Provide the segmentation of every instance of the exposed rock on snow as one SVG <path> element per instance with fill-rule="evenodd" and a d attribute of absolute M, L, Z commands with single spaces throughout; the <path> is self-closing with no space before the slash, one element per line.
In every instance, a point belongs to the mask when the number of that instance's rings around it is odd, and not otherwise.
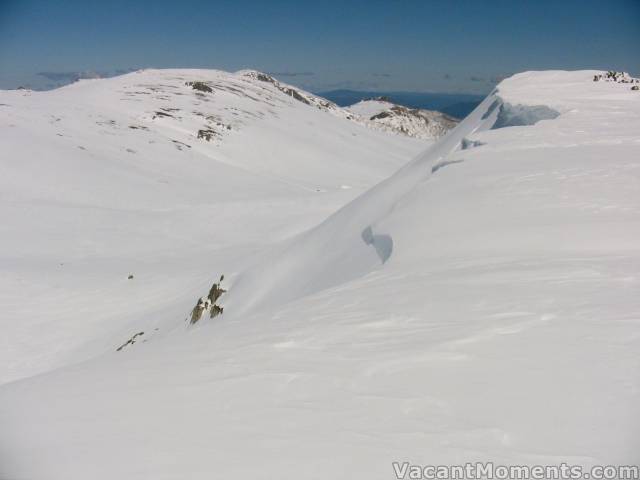
<path fill-rule="evenodd" d="M 593 80 L 595 82 L 602 81 L 619 83 L 630 84 L 636 84 L 640 83 L 640 79 L 632 77 L 626 72 L 610 71 L 605 72 L 594 75 Z M 640 85 L 632 85 L 631 90 L 635 91 L 640 90 Z"/>
<path fill-rule="evenodd" d="M 219 281 L 214 283 L 211 288 L 209 292 L 207 298 L 212 302 L 210 303 L 215 304 L 220 297 L 227 291 L 221 287 L 221 284 L 224 279 L 224 275 L 221 275 Z"/>
<path fill-rule="evenodd" d="M 200 129 L 197 134 L 197 138 L 200 139 L 204 139 L 208 141 L 210 141 L 216 137 L 219 137 L 220 135 L 219 133 L 212 129 Z"/>
<path fill-rule="evenodd" d="M 239 71 L 238 74 L 247 78 L 256 79 L 260 81 L 272 84 L 280 91 L 286 95 L 293 98 L 298 101 L 310 106 L 314 106 L 322 110 L 324 110 L 341 117 L 348 118 L 352 118 L 345 110 L 339 107 L 333 102 L 304 91 L 298 88 L 280 82 L 271 76 L 261 72 L 250 70 Z"/>
<path fill-rule="evenodd" d="M 121 351 L 126 347 L 130 345 L 132 345 L 136 343 L 136 339 L 141 336 L 144 335 L 144 331 L 142 331 L 135 334 L 126 342 L 115 350 L 117 351 Z"/>
<path fill-rule="evenodd" d="M 463 151 L 464 150 L 477 147 L 484 145 L 483 142 L 476 140 L 470 140 L 466 138 L 462 138 L 460 147 Z"/>
<path fill-rule="evenodd" d="M 170 118 L 175 118 L 173 114 L 167 113 L 163 111 L 156 111 L 153 116 L 152 119 L 165 117 Z"/>
<path fill-rule="evenodd" d="M 224 279 L 224 275 L 222 275 L 219 281 L 213 284 L 206 298 L 202 297 L 200 298 L 191 313 L 191 317 L 190 324 L 192 325 L 198 322 L 201 318 L 204 312 L 209 312 L 212 319 L 223 313 L 224 309 L 223 307 L 217 304 L 217 302 L 222 295 L 227 291 L 221 287 L 221 284 Z"/>
<path fill-rule="evenodd" d="M 601 81 L 620 83 L 640 83 L 640 79 L 632 77 L 627 72 L 611 71 L 604 72 L 594 75 L 593 80 L 594 82 Z"/>
<path fill-rule="evenodd" d="M 213 89 L 208 85 L 204 82 L 200 81 L 191 81 L 184 83 L 188 86 L 189 86 L 195 90 L 202 92 L 208 93 L 212 93 Z"/>
<path fill-rule="evenodd" d="M 192 325 L 198 322 L 201 318 L 204 312 L 210 308 L 210 302 L 202 297 L 200 297 L 196 305 L 193 309 L 191 313 L 191 318 L 190 322 Z"/>
<path fill-rule="evenodd" d="M 349 111 L 361 117 L 366 124 L 381 130 L 423 139 L 434 139 L 442 136 L 457 125 L 457 120 L 440 112 L 421 109 L 414 109 L 395 104 L 384 98 L 378 98 L 370 100 L 364 100 L 347 108 Z"/>

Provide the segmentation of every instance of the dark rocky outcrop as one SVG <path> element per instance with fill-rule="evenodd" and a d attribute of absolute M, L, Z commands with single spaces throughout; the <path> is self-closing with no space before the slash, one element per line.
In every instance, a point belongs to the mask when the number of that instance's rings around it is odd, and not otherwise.
<path fill-rule="evenodd" d="M 269 75 L 266 74 L 261 72 L 256 72 L 254 77 L 258 80 L 274 84 L 277 83 L 275 79 Z"/>
<path fill-rule="evenodd" d="M 224 308 L 216 303 L 219 299 L 227 291 L 221 287 L 221 284 L 224 279 L 224 275 L 221 275 L 219 281 L 213 284 L 206 298 L 204 297 L 199 298 L 198 302 L 191 312 L 190 324 L 192 325 L 198 322 L 202 317 L 205 311 L 209 311 L 210 318 L 214 318 L 223 313 Z"/>
<path fill-rule="evenodd" d="M 219 136 L 220 136 L 220 134 L 214 130 L 210 129 L 200 129 L 197 134 L 197 138 L 199 139 L 203 139 L 207 141 L 210 141 L 215 138 Z"/>
<path fill-rule="evenodd" d="M 175 118 L 174 116 L 168 113 L 161 111 L 156 111 L 153 116 L 152 119 L 166 117 L 171 118 Z"/>
<path fill-rule="evenodd" d="M 308 105 L 312 104 L 296 90 L 295 89 L 282 86 L 278 86 L 279 90 L 291 97 L 299 101 Z"/>
<path fill-rule="evenodd" d="M 377 120 L 387 118 L 391 116 L 391 113 L 387 111 L 384 111 L 370 117 L 370 120 Z"/>
<path fill-rule="evenodd" d="M 207 303 L 206 303 L 205 299 L 201 297 L 198 301 L 196 305 L 193 309 L 191 313 L 191 319 L 190 323 L 193 324 L 197 323 L 201 318 L 206 308 Z"/>
<path fill-rule="evenodd" d="M 184 84 L 188 86 L 195 90 L 206 93 L 211 93 L 214 91 L 213 90 L 210 86 L 205 83 L 201 81 L 189 81 Z"/>
<path fill-rule="evenodd" d="M 133 345 L 138 337 L 144 335 L 144 331 L 142 331 L 135 334 L 126 342 L 115 350 L 117 351 L 121 351 L 121 350 L 129 345 Z"/>
<path fill-rule="evenodd" d="M 207 298 L 211 301 L 212 304 L 215 304 L 220 297 L 227 291 L 221 287 L 221 284 L 224 279 L 224 274 L 220 278 L 219 282 L 213 284 L 210 290 Z"/>
<path fill-rule="evenodd" d="M 640 79 L 632 77 L 626 72 L 618 71 L 608 71 L 601 74 L 594 75 L 593 80 L 595 82 L 602 81 L 618 83 L 625 83 L 629 84 L 634 83 L 640 83 Z"/>

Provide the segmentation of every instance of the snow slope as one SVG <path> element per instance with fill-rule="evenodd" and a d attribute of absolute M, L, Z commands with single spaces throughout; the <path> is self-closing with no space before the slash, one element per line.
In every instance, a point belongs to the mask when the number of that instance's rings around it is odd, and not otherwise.
<path fill-rule="evenodd" d="M 493 461 L 502 464 L 638 464 L 640 460 L 640 334 L 640 244 L 640 95 L 619 84 L 592 82 L 595 71 L 529 72 L 507 79 L 457 128 L 404 167 L 309 230 L 265 248 L 249 261 L 228 261 L 235 274 L 223 299 L 225 315 L 186 329 L 176 313 L 174 330 L 126 349 L 0 387 L 0 463 L 5 479 L 156 479 L 254 478 L 313 479 L 394 478 L 392 461 L 435 464 Z M 131 315 L 130 333 L 146 327 L 142 316 Z M 205 293 L 209 285 L 202 280 L 194 298 Z"/>
<path fill-rule="evenodd" d="M 105 80 L 87 80 L 50 92 L 0 91 L 0 301 L 2 328 L 0 339 L 0 383 L 101 354 L 124 342 L 141 320 L 152 330 L 166 318 L 169 322 L 187 314 L 198 290 L 267 245 L 308 228 L 413 157 L 426 143 L 375 132 L 324 110 L 297 101 L 270 84 L 252 78 L 249 72 L 230 73 L 208 70 L 147 70 Z M 210 86 L 211 92 L 196 91 L 185 83 L 201 81 Z M 214 132 L 210 141 L 197 137 L 200 130 Z"/>
<path fill-rule="evenodd" d="M 364 123 L 372 128 L 416 138 L 431 139 L 439 138 L 455 127 L 458 121 L 449 116 L 437 111 L 421 109 L 414 109 L 395 104 L 382 98 L 363 100 L 347 108 L 348 111 L 362 118 Z"/>

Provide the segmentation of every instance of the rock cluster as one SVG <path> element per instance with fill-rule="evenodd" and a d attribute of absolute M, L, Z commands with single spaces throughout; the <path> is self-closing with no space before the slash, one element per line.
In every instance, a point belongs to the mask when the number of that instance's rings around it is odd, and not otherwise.
<path fill-rule="evenodd" d="M 136 339 L 140 336 L 144 335 L 144 331 L 142 331 L 135 334 L 126 342 L 122 345 L 116 349 L 116 351 L 120 351 L 124 348 L 135 343 L 136 343 Z"/>
<path fill-rule="evenodd" d="M 595 82 L 602 81 L 627 84 L 640 84 L 640 79 L 632 77 L 626 72 L 612 71 L 608 71 L 601 74 L 594 75 L 593 80 Z M 632 90 L 640 90 L 640 87 L 637 85 L 631 87 Z"/>
<path fill-rule="evenodd" d="M 403 106 L 390 103 L 388 108 L 368 118 L 367 122 L 372 125 L 381 129 L 391 131 L 415 138 L 437 138 L 444 135 L 450 130 L 456 126 L 458 122 L 454 119 L 440 112 L 410 108 Z"/>
<path fill-rule="evenodd" d="M 214 283 L 206 297 L 201 297 L 192 311 L 190 323 L 192 325 L 198 322 L 202 317 L 205 311 L 209 312 L 211 319 L 223 313 L 224 309 L 223 307 L 217 304 L 218 299 L 227 291 L 221 287 L 221 284 L 224 279 L 224 275 L 222 275 L 219 281 Z"/>
<path fill-rule="evenodd" d="M 207 93 L 211 93 L 214 91 L 213 90 L 210 86 L 205 83 L 201 81 L 190 81 L 185 83 L 186 86 L 190 86 L 193 89 L 202 92 Z"/>

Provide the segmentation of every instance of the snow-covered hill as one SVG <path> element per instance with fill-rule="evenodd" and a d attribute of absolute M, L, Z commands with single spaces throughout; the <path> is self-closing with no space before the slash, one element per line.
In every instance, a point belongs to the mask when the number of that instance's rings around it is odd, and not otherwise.
<path fill-rule="evenodd" d="M 637 332 L 640 319 L 640 96 L 626 85 L 592 81 L 596 71 L 528 72 L 505 80 L 463 123 L 393 175 L 346 204 L 358 188 L 340 189 L 372 164 L 382 176 L 390 150 L 415 148 L 407 137 L 386 136 L 294 99 L 276 110 L 278 121 L 245 122 L 217 147 L 189 157 L 193 171 L 150 153 L 138 162 L 110 153 L 94 159 L 72 155 L 78 137 L 49 166 L 50 130 L 31 112 L 39 104 L 22 98 L 10 121 L 18 126 L 0 129 L 19 161 L 1 163 L 13 176 L 2 185 L 5 226 L 3 306 L 14 311 L 2 323 L 11 335 L 9 373 L 17 376 L 67 363 L 66 367 L 0 387 L 0 478 L 56 479 L 363 478 L 394 478 L 392 461 L 439 465 L 479 461 L 500 464 L 637 464 L 640 460 L 640 337 Z M 237 130 L 246 152 L 254 134 L 279 138 L 304 134 L 310 152 L 333 151 L 338 132 L 356 133 L 355 141 L 338 143 L 354 156 L 348 179 L 336 167 L 350 158 L 317 154 L 311 178 L 288 156 L 265 172 L 244 158 L 218 157 Z M 225 272 L 224 315 L 187 327 L 183 319 L 194 302 Z M 114 134 L 112 145 L 97 130 L 90 138 L 107 150 L 123 140 Z M 114 348 L 142 330 L 143 339 L 117 353 Z M 86 120 L 66 131 L 89 135 Z M 74 110 L 75 92 L 56 105 Z M 169 189 L 154 191 L 157 178 L 168 180 Z M 90 351 L 106 353 L 80 364 Z M 95 88 L 85 83 L 58 92 Z M 105 333 L 110 332 L 113 349 L 106 351 Z M 313 121 L 317 140 L 303 127 Z M 260 81 L 278 99 L 274 84 Z M 67 251 L 73 261 L 57 265 Z M 133 263 L 135 279 L 125 279 Z M 404 154 L 388 160 L 401 165 Z"/>
<path fill-rule="evenodd" d="M 189 311 L 196 290 L 253 252 L 311 226 L 412 158 L 426 143 L 373 131 L 333 113 L 297 100 L 271 83 L 254 78 L 254 72 L 229 73 L 209 70 L 147 70 L 109 79 L 82 81 L 51 92 L 0 91 L 0 247 L 0 306 L 4 332 L 0 337 L 0 383 L 110 351 L 131 336 L 129 331 L 142 317 L 154 324 L 164 318 L 172 319 Z"/>
<path fill-rule="evenodd" d="M 384 98 L 378 98 L 361 101 L 349 107 L 349 111 L 363 119 L 365 123 L 373 128 L 421 139 L 433 139 L 441 137 L 457 125 L 458 121 L 440 112 L 422 109 L 414 109 L 395 104 Z"/>

